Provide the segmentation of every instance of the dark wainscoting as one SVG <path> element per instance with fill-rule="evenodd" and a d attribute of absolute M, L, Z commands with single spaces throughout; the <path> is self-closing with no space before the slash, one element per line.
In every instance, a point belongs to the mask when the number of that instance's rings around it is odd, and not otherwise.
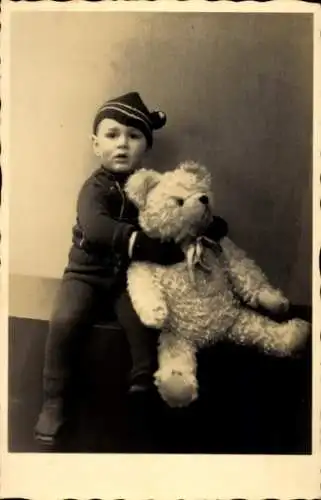
<path fill-rule="evenodd" d="M 294 359 L 277 359 L 261 355 L 254 350 L 221 343 L 201 353 L 199 361 L 199 376 L 201 387 L 201 395 L 197 403 L 184 410 L 171 410 L 156 397 L 141 421 L 141 429 L 134 417 L 126 396 L 126 378 L 130 365 L 127 344 L 123 333 L 115 322 L 103 322 L 93 328 L 75 359 L 74 376 L 70 389 L 69 404 L 69 424 L 61 436 L 55 452 L 92 453 L 222 453 L 245 454 L 311 454 L 311 343 Z M 43 354 L 48 321 L 9 317 L 9 439 L 8 446 L 10 452 L 43 452 L 33 440 L 33 429 L 41 404 L 41 383 Z M 311 319 L 311 308 L 293 307 L 291 313 L 307 319 Z"/>

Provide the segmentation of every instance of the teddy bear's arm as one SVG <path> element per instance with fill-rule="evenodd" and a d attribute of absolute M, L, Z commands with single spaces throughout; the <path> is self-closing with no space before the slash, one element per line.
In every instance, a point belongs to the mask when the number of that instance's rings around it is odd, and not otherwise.
<path fill-rule="evenodd" d="M 227 261 L 229 276 L 233 284 L 235 291 L 245 303 L 252 307 L 262 307 L 272 312 L 279 312 L 287 310 L 289 303 L 287 299 L 282 292 L 271 285 L 267 277 L 258 265 L 241 249 L 228 238 L 224 238 L 221 242 L 224 254 Z"/>
<path fill-rule="evenodd" d="M 160 329 L 166 320 L 168 312 L 165 298 L 155 276 L 155 265 L 149 263 L 137 262 L 131 264 L 127 274 L 127 282 L 128 292 L 135 310 L 141 320 L 146 326 Z"/>

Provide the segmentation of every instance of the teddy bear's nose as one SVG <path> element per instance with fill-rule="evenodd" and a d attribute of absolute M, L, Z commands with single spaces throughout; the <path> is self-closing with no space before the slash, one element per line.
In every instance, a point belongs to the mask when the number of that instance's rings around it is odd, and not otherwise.
<path fill-rule="evenodd" d="M 209 201 L 208 196 L 204 195 L 203 195 L 201 196 L 200 196 L 199 200 L 202 204 L 207 205 L 208 205 Z"/>

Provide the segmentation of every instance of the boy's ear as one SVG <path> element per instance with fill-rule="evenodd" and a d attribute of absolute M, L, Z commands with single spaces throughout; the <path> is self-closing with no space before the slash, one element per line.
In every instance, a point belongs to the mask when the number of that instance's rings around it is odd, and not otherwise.
<path fill-rule="evenodd" d="M 140 209 L 141 209 L 145 206 L 147 195 L 159 182 L 162 174 L 159 173 L 154 170 L 149 170 L 142 168 L 137 171 L 130 176 L 127 182 L 125 187 L 125 191 L 129 199 Z"/>
<path fill-rule="evenodd" d="M 99 145 L 97 136 L 94 134 L 92 134 L 91 137 L 93 151 L 96 156 L 100 156 Z"/>

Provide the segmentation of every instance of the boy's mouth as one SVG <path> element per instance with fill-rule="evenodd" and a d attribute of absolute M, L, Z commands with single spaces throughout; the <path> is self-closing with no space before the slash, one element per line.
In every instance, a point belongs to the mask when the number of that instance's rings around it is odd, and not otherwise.
<path fill-rule="evenodd" d="M 119 159 L 122 160 L 126 160 L 128 159 L 128 155 L 125 153 L 119 153 L 120 154 L 116 154 L 114 157 L 114 159 L 119 160 Z"/>

